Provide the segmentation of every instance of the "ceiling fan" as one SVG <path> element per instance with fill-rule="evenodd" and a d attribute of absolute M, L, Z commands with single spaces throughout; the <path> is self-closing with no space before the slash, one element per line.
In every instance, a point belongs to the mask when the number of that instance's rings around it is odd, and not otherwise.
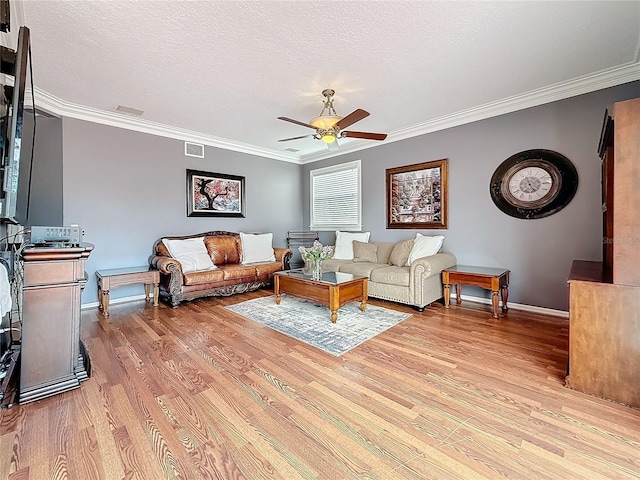
<path fill-rule="evenodd" d="M 310 137 L 324 141 L 330 147 L 335 143 L 337 139 L 346 137 L 367 139 L 372 140 L 384 140 L 388 134 L 366 132 L 348 131 L 342 130 L 365 118 L 371 114 L 361 109 L 357 109 L 345 117 L 338 116 L 333 106 L 333 96 L 336 92 L 332 89 L 326 89 L 321 92 L 325 98 L 323 108 L 319 116 L 314 118 L 307 123 L 284 117 L 278 117 L 278 119 L 317 130 L 312 134 L 277 140 L 281 142 L 295 140 Z"/>

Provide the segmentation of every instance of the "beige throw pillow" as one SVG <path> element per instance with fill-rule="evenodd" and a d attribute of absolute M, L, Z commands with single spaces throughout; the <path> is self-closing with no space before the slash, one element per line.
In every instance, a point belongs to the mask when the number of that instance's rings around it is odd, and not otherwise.
<path fill-rule="evenodd" d="M 395 243 L 381 242 L 377 242 L 377 262 L 381 264 L 390 264 L 390 256 L 392 251 L 395 246 Z"/>
<path fill-rule="evenodd" d="M 406 266 L 413 245 L 414 239 L 410 239 L 405 241 L 397 242 L 392 251 L 389 260 L 392 265 L 399 266 Z"/>
<path fill-rule="evenodd" d="M 354 240 L 353 243 L 354 256 L 353 261 L 356 262 L 366 262 L 377 263 L 377 245 L 373 243 L 366 243 Z"/>

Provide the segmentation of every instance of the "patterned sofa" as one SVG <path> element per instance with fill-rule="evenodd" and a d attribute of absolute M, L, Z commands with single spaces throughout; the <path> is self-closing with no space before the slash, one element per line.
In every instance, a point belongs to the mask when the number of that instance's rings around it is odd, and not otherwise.
<path fill-rule="evenodd" d="M 226 296 L 258 289 L 271 283 L 274 272 L 288 269 L 292 251 L 287 248 L 271 248 L 272 234 L 248 234 L 220 231 L 212 231 L 186 236 L 170 236 L 161 238 L 155 241 L 149 263 L 152 268 L 159 270 L 161 275 L 160 296 L 174 307 L 178 306 L 180 302 L 208 296 Z M 176 253 L 182 245 L 195 246 L 201 250 L 185 257 L 172 255 L 167 245 Z M 262 257 L 258 250 L 253 251 L 253 245 L 262 250 Z M 252 244 L 252 252 L 247 251 Z"/>

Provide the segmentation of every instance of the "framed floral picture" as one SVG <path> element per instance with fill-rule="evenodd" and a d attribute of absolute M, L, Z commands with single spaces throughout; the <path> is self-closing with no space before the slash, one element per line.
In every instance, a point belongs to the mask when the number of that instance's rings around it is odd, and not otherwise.
<path fill-rule="evenodd" d="M 245 217 L 245 177 L 200 171 L 187 169 L 186 173 L 187 181 L 187 216 L 192 217 L 202 216 L 215 217 Z"/>
<path fill-rule="evenodd" d="M 386 171 L 387 207 L 387 229 L 448 229 L 447 200 L 447 171 L 448 159 L 434 161 L 388 169 Z"/>

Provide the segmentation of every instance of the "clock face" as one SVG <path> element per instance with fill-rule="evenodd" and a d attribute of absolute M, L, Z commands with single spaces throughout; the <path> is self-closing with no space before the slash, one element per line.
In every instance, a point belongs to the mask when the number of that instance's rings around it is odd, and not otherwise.
<path fill-rule="evenodd" d="M 553 200 L 560 190 L 561 177 L 557 168 L 551 165 L 546 164 L 538 159 L 532 159 L 516 164 L 506 172 L 502 185 L 502 189 L 505 200 L 516 207 L 530 208 L 537 208 Z"/>
<path fill-rule="evenodd" d="M 555 152 L 547 150 L 530 150 L 515 155 L 506 160 L 497 168 L 492 177 L 490 187 L 490 193 L 495 204 L 504 212 L 514 217 L 530 219 L 547 216 L 558 211 L 568 204 L 573 197 L 577 189 L 577 172 L 571 162 L 565 157 Z"/>
<path fill-rule="evenodd" d="M 532 166 L 518 171 L 509 179 L 508 186 L 510 193 L 524 203 L 535 202 L 546 196 L 550 192 L 553 182 L 550 173 L 543 168 Z"/>

